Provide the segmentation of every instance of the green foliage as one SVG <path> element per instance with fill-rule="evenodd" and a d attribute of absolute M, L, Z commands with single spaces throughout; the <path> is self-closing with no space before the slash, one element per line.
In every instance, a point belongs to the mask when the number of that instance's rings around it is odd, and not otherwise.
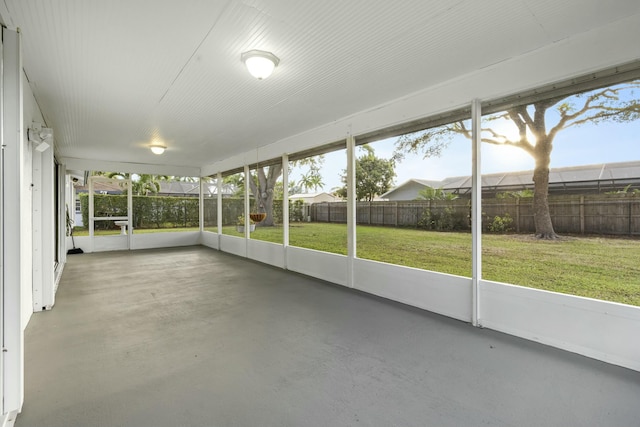
<path fill-rule="evenodd" d="M 455 200 L 459 197 L 454 193 L 449 193 L 445 192 L 442 188 L 435 188 L 428 186 L 419 191 L 419 196 L 418 194 L 417 200 Z"/>
<path fill-rule="evenodd" d="M 244 226 L 245 224 L 245 217 L 244 215 L 240 215 L 237 217 L 236 224 L 236 225 L 240 226 Z M 249 219 L 249 224 L 255 224 L 254 220 L 250 218 Z"/>
<path fill-rule="evenodd" d="M 506 215 L 502 216 L 495 216 L 493 220 L 489 226 L 489 231 L 497 233 L 504 233 L 509 232 L 514 230 L 513 226 L 513 219 L 508 212 L 504 214 Z"/>
<path fill-rule="evenodd" d="M 395 159 L 385 159 L 376 157 L 373 148 L 368 145 L 364 145 L 360 147 L 367 152 L 356 159 L 355 163 L 356 175 L 356 199 L 359 201 L 372 201 L 375 197 L 385 193 L 391 189 L 395 175 Z M 345 200 L 347 197 L 347 183 L 346 169 L 341 176 L 344 186 L 335 191 L 337 195 Z"/>
<path fill-rule="evenodd" d="M 628 184 L 624 189 L 615 191 L 611 191 L 604 193 L 610 195 L 615 195 L 633 197 L 640 196 L 640 189 L 631 189 L 632 184 Z"/>
<path fill-rule="evenodd" d="M 195 227 L 199 226 L 199 199 L 194 197 L 137 196 L 133 196 L 133 228 Z M 127 216 L 127 195 L 109 195 L 95 194 L 94 199 L 94 213 L 95 217 Z M 84 226 L 88 226 L 88 194 L 83 192 L 79 196 L 81 204 L 81 212 Z M 100 221 L 97 227 L 116 227 L 109 221 Z"/>
<path fill-rule="evenodd" d="M 464 122 L 455 122 L 451 124 L 403 135 L 398 138 L 395 144 L 395 150 L 394 157 L 401 158 L 406 153 L 418 154 L 421 153 L 425 159 L 432 157 L 439 157 L 444 149 L 448 146 L 453 138 L 457 133 L 461 133 L 464 126 Z M 467 126 L 471 126 L 469 120 Z"/>
<path fill-rule="evenodd" d="M 576 237 L 553 241 L 532 240 L 530 236 L 515 235 L 485 234 L 482 239 L 483 253 L 483 279 L 635 305 L 640 305 L 640 267 L 637 260 L 640 249 L 640 239 Z M 357 225 L 358 258 L 366 259 L 468 277 L 472 275 L 472 238 L 469 232 L 443 232 L 386 227 Z M 346 255 L 347 227 L 343 224 L 315 223 L 295 223 L 289 228 L 290 245 Z M 252 238 L 278 243 L 282 243 L 282 229 L 276 227 L 256 228 Z"/>
<path fill-rule="evenodd" d="M 223 226 L 231 225 L 235 225 L 236 220 L 239 216 L 244 214 L 244 198 L 239 198 L 234 197 L 230 198 L 224 198 L 222 202 L 222 222 Z"/>
<path fill-rule="evenodd" d="M 289 204 L 289 218 L 290 222 L 300 222 L 304 220 L 304 216 L 303 212 L 304 202 L 299 199 Z"/>
<path fill-rule="evenodd" d="M 496 199 L 507 199 L 514 198 L 512 199 L 527 198 L 533 198 L 534 194 L 534 191 L 530 189 L 524 189 L 526 190 L 500 192 L 496 194 Z"/>
<path fill-rule="evenodd" d="M 115 172 L 98 172 L 94 175 L 101 175 L 118 180 L 119 179 L 123 180 L 131 178 L 132 195 L 142 195 L 157 194 L 160 189 L 160 181 L 167 181 L 171 179 L 171 177 L 164 175 L 140 174 L 134 174 Z M 123 186 L 123 194 L 127 194 L 127 188 L 124 187 L 124 182 L 120 184 Z"/>
<path fill-rule="evenodd" d="M 634 80 L 622 84 L 605 87 L 585 92 L 537 101 L 528 105 L 515 105 L 506 110 L 483 117 L 483 124 L 481 130 L 481 140 L 485 143 L 522 149 L 534 159 L 537 168 L 547 169 L 550 162 L 553 142 L 558 133 L 569 128 L 589 124 L 594 125 L 610 121 L 622 123 L 640 119 L 640 99 L 634 91 L 640 88 L 640 80 Z M 439 155 L 456 134 L 472 139 L 472 129 L 469 120 L 448 123 L 442 126 L 400 136 L 396 142 L 396 153 L 423 153 L 425 158 Z M 533 204 L 537 204 L 540 220 L 536 222 L 536 236 L 553 239 L 557 237 L 551 223 L 549 206 L 545 198 L 534 198 Z M 548 194 L 548 180 L 540 180 L 536 185 L 537 194 Z M 552 121 L 547 113 L 552 109 L 557 113 Z M 493 122 L 496 126 L 490 127 Z"/>
<path fill-rule="evenodd" d="M 244 173 L 235 173 L 237 174 L 230 175 L 223 178 L 223 185 L 230 187 L 234 190 L 233 197 L 235 198 L 239 198 L 243 197 L 244 193 Z"/>
<path fill-rule="evenodd" d="M 277 199 L 273 200 L 273 215 L 274 223 L 277 224 L 282 224 L 283 218 L 283 202 L 282 198 Z"/>
<path fill-rule="evenodd" d="M 301 177 L 298 183 L 291 182 L 289 187 L 298 185 L 307 192 L 312 189 L 316 191 L 324 186 L 324 184 L 321 173 L 321 170 L 324 163 L 324 155 L 319 155 L 317 156 L 309 157 L 290 162 L 293 167 L 297 167 L 301 166 L 307 169 L 305 173 Z"/>
<path fill-rule="evenodd" d="M 418 221 L 418 228 L 427 230 L 442 231 L 456 231 L 468 229 L 465 213 L 457 211 L 452 206 L 444 206 L 446 207 L 432 208 L 425 208 L 421 217 Z"/>

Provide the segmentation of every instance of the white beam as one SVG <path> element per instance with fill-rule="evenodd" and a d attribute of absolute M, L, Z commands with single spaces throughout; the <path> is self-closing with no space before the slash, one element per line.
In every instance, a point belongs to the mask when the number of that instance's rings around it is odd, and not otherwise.
<path fill-rule="evenodd" d="M 354 287 L 354 259 L 357 255 L 356 226 L 356 180 L 355 173 L 356 169 L 355 164 L 355 139 L 351 134 L 346 139 L 347 163 L 347 244 L 348 266 L 348 286 Z"/>
<path fill-rule="evenodd" d="M 26 282 L 27 278 L 22 275 L 22 233 L 24 221 L 30 218 L 29 213 L 23 212 L 23 165 L 24 161 L 23 116 L 21 46 L 20 33 L 4 28 L 2 32 L 2 141 L 3 157 L 2 184 L 3 188 L 2 201 L 2 276 L 3 346 L 1 355 L 2 363 L 2 414 L 20 411 L 24 400 L 24 340 L 21 307 L 22 309 L 23 286 L 32 284 Z"/>
<path fill-rule="evenodd" d="M 42 201 L 41 205 L 42 209 L 42 277 L 43 293 L 42 298 L 43 306 L 47 309 L 51 309 L 55 302 L 55 271 L 56 249 L 55 244 L 56 222 L 57 218 L 56 214 L 55 197 L 55 193 L 57 184 L 55 181 L 55 163 L 54 158 L 53 147 L 39 154 L 41 155 L 42 179 L 41 185 L 42 193 Z"/>
<path fill-rule="evenodd" d="M 203 178 L 199 176 L 199 229 L 201 233 L 204 231 L 204 191 Z"/>
<path fill-rule="evenodd" d="M 249 180 L 252 179 L 250 173 L 249 166 L 245 164 L 244 167 L 244 183 L 245 181 L 244 190 L 244 218 L 245 222 L 244 227 L 244 236 L 246 240 L 246 253 L 248 253 L 248 240 L 250 237 L 250 219 L 249 215 L 250 211 L 250 197 L 249 199 L 250 189 Z"/>
<path fill-rule="evenodd" d="M 481 171 L 481 105 L 480 100 L 476 99 L 472 101 L 472 210 L 472 288 L 473 292 L 472 301 L 472 324 L 475 326 L 480 326 L 479 286 L 482 279 L 482 253 L 481 249 L 482 221 L 482 217 L 481 196 L 482 192 Z"/>
<path fill-rule="evenodd" d="M 43 221 L 44 219 L 42 201 L 43 186 L 42 167 L 42 155 L 34 149 L 32 152 L 32 201 L 32 238 L 33 242 L 32 247 L 32 308 L 34 312 L 42 311 L 44 306 L 43 297 L 43 258 L 42 254 L 43 248 Z"/>
<path fill-rule="evenodd" d="M 218 248 L 220 248 L 220 236 L 222 233 L 222 211 L 223 213 L 222 204 L 222 196 L 223 180 L 222 175 L 219 171 L 216 178 L 217 192 L 217 202 L 216 206 L 217 210 L 217 232 L 219 237 L 218 240 Z"/>
<path fill-rule="evenodd" d="M 139 173 L 155 174 L 190 177 L 201 176 L 201 169 L 197 167 L 170 165 L 164 165 L 140 163 L 118 162 L 99 160 L 64 157 L 60 159 L 62 163 L 66 165 L 66 170 L 93 171 L 106 171 L 128 173 Z"/>
<path fill-rule="evenodd" d="M 289 193 L 288 189 L 289 181 L 289 164 L 288 155 L 284 154 L 282 157 L 283 191 L 283 203 L 282 207 L 283 223 L 283 235 L 284 257 L 284 268 L 287 269 L 287 249 L 289 245 Z"/>

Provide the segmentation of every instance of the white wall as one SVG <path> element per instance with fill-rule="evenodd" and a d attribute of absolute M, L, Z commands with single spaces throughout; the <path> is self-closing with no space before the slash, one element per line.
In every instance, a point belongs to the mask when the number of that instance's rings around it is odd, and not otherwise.
<path fill-rule="evenodd" d="M 136 250 L 196 245 L 201 244 L 201 233 L 197 231 L 183 231 L 156 233 L 140 233 L 136 234 L 135 231 L 130 237 L 130 250 Z M 89 236 L 74 236 L 75 246 L 82 249 L 84 253 L 100 252 L 122 250 L 127 250 L 127 240 L 128 236 L 114 235 L 112 236 L 94 236 L 93 242 Z M 67 241 L 69 250 L 72 246 L 70 237 Z"/>
<path fill-rule="evenodd" d="M 219 235 L 216 233 L 208 231 L 202 231 L 200 237 L 199 244 L 215 249 L 219 249 Z"/>
<path fill-rule="evenodd" d="M 53 303 L 54 269 L 54 231 L 55 209 L 53 205 L 54 173 L 53 146 L 43 152 L 36 151 L 34 144 L 28 141 L 28 128 L 32 127 L 33 122 L 37 122 L 45 127 L 44 120 L 25 76 L 23 74 L 23 136 L 25 147 L 24 180 L 25 189 L 23 195 L 25 203 L 24 212 L 31 212 L 31 222 L 25 225 L 23 250 L 24 256 L 24 278 L 31 278 L 24 283 L 23 317 L 27 322 L 34 311 L 41 311 L 44 306 L 51 307 Z"/>
<path fill-rule="evenodd" d="M 258 261 L 267 264 L 282 268 L 284 268 L 285 255 L 284 251 L 284 247 L 282 244 L 278 244 L 252 239 L 247 240 L 247 257 Z"/>
<path fill-rule="evenodd" d="M 349 260 L 347 256 L 319 251 L 303 248 L 290 246 L 286 248 L 286 265 L 289 270 L 345 286 L 349 286 L 349 271 L 348 264 Z"/>
<path fill-rule="evenodd" d="M 457 276 L 361 259 L 355 259 L 354 264 L 354 287 L 366 292 L 467 322 L 471 322 L 472 294 L 472 285 L 471 278 Z"/>
<path fill-rule="evenodd" d="M 2 214 L 0 218 L 2 222 L 2 263 L 3 273 L 1 277 L 2 290 L 0 294 L 2 306 L 1 326 L 3 349 L 0 353 L 1 385 L 0 393 L 2 409 L 0 414 L 9 414 L 20 410 L 24 399 L 24 329 L 29 319 L 30 311 L 26 307 L 30 293 L 26 286 L 29 282 L 30 274 L 26 275 L 28 260 L 23 259 L 25 255 L 30 256 L 23 247 L 29 230 L 30 211 L 24 211 L 28 206 L 24 182 L 27 177 L 25 169 L 25 143 L 22 135 L 23 121 L 22 63 L 21 58 L 19 33 L 2 28 L 2 101 L 2 140 L 4 155 L 4 163 L 2 169 Z"/>
<path fill-rule="evenodd" d="M 479 295 L 480 321 L 482 326 L 574 352 L 610 363 L 640 371 L 640 308 L 604 301 L 487 281 L 482 281 Z"/>

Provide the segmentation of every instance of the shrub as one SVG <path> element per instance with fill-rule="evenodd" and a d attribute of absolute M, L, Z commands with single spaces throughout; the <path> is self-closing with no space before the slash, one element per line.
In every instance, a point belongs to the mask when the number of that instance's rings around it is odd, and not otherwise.
<path fill-rule="evenodd" d="M 442 209 L 432 209 L 428 208 L 424 210 L 421 217 L 418 222 L 418 227 L 426 230 L 443 231 L 454 231 L 466 229 L 465 218 L 465 212 L 458 212 L 452 207 L 447 206 Z"/>
<path fill-rule="evenodd" d="M 496 215 L 493 220 L 489 225 L 489 231 L 499 233 L 504 233 L 509 232 L 514 230 L 512 226 L 513 222 L 513 218 L 511 217 L 509 213 L 505 213 L 505 215 L 501 217 Z"/>
<path fill-rule="evenodd" d="M 304 216 L 303 212 L 304 202 L 298 199 L 293 202 L 289 204 L 289 213 L 290 221 L 292 222 L 296 221 L 300 222 L 304 220 Z"/>
<path fill-rule="evenodd" d="M 189 197 L 147 196 L 137 196 L 133 195 L 133 228 L 162 228 L 197 227 L 199 223 L 199 198 Z M 113 195 L 95 194 L 94 199 L 94 215 L 98 217 L 127 216 L 127 195 Z M 88 193 L 79 194 L 83 224 L 88 228 Z M 97 226 L 108 227 L 113 225 L 107 221 L 100 221 Z"/>

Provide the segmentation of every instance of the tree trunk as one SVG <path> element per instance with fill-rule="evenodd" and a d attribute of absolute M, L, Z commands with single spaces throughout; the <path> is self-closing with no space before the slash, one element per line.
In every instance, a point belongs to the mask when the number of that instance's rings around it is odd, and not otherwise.
<path fill-rule="evenodd" d="M 273 193 L 268 193 L 268 196 L 265 198 L 261 198 L 261 202 L 263 206 L 264 211 L 267 215 L 265 219 L 257 225 L 262 226 L 274 226 L 273 205 Z"/>
<path fill-rule="evenodd" d="M 540 140 L 536 147 L 536 164 L 533 177 L 534 185 L 534 194 L 533 201 L 535 232 L 536 237 L 540 239 L 557 239 L 558 237 L 554 230 L 550 214 L 548 196 L 550 155 L 551 149 L 550 144 L 545 144 Z"/>
<path fill-rule="evenodd" d="M 268 167 L 269 168 L 268 173 L 265 173 L 264 167 L 257 168 L 257 185 L 253 178 L 249 178 L 250 187 L 255 199 L 257 212 L 265 212 L 267 216 L 263 221 L 259 223 L 259 226 L 274 226 L 274 221 L 273 208 L 274 188 L 278 178 L 282 172 L 282 165 L 273 165 Z"/>

